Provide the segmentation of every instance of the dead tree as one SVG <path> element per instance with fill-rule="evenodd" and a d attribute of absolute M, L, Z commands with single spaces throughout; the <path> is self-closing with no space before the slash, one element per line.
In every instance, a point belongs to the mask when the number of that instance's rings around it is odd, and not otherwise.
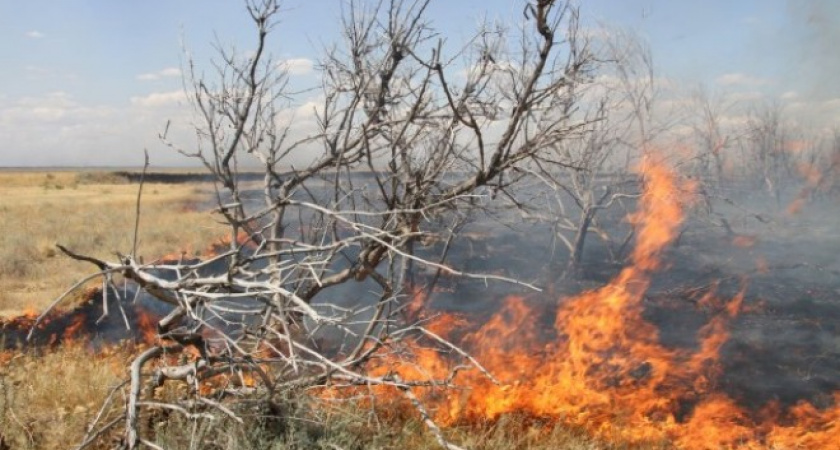
<path fill-rule="evenodd" d="M 594 231 L 606 241 L 610 240 L 608 233 L 600 227 L 596 219 L 598 213 L 613 206 L 622 199 L 632 197 L 628 190 L 633 181 L 615 159 L 620 143 L 616 125 L 609 116 L 609 102 L 603 99 L 591 117 L 590 123 L 582 129 L 577 137 L 558 144 L 552 148 L 554 159 L 541 160 L 539 166 L 541 170 L 532 173 L 549 189 L 546 212 L 542 218 L 551 222 L 555 239 L 569 251 L 564 276 L 572 276 L 577 273 L 582 262 L 584 246 L 589 232 Z M 553 165 L 553 161 L 563 161 L 560 165 Z"/>
<path fill-rule="evenodd" d="M 592 57 L 578 37 L 577 11 L 566 2 L 549 0 L 529 1 L 516 39 L 507 29 L 486 27 L 452 54 L 423 17 L 430 0 L 395 0 L 388 2 L 349 2 L 342 22 L 343 41 L 328 49 L 319 66 L 321 76 L 318 103 L 313 109 L 315 130 L 299 130 L 290 111 L 301 108 L 280 65 L 269 56 L 269 39 L 280 10 L 278 0 L 247 0 L 256 33 L 256 48 L 248 54 L 220 47 L 211 77 L 203 77 L 197 63 L 188 61 L 186 85 L 197 114 L 196 145 L 187 147 L 171 142 L 172 147 L 202 163 L 215 179 L 217 211 L 230 228 L 230 246 L 210 260 L 146 264 L 134 253 L 106 262 L 62 249 L 73 258 L 95 264 L 103 275 L 118 273 L 173 309 L 159 324 L 159 342 L 131 363 L 123 442 L 126 449 L 155 445 L 137 423 L 144 411 L 162 407 L 196 421 L 224 415 L 238 420 L 237 399 L 258 398 L 270 402 L 286 391 L 322 386 L 391 385 L 415 403 L 443 447 L 450 447 L 411 391 L 420 386 L 449 386 L 452 375 L 437 379 L 405 380 L 394 374 L 374 376 L 368 371 L 370 358 L 397 357 L 412 335 L 447 350 L 479 371 L 481 365 L 460 350 L 416 324 L 400 321 L 401 298 L 411 266 L 424 266 L 450 275 L 523 284 L 500 276 L 467 273 L 444 263 L 444 252 L 423 243 L 455 239 L 456 213 L 491 193 L 506 193 L 518 179 L 514 169 L 531 164 L 537 155 L 562 143 L 584 120 L 557 111 L 569 111 L 578 100 L 576 88 L 592 68 Z M 149 389 L 168 380 L 189 385 L 188 395 L 175 400 L 153 400 Z M 243 181 L 239 167 L 255 164 L 262 168 L 263 182 L 256 184 Z"/>
<path fill-rule="evenodd" d="M 578 86 L 581 101 L 574 105 L 583 125 L 568 139 L 555 142 L 546 158 L 537 158 L 536 170 L 531 172 L 541 183 L 549 188 L 548 212 L 542 216 L 553 224 L 555 239 L 567 249 L 569 255 L 564 275 L 575 275 L 580 269 L 587 238 L 592 231 L 603 240 L 614 261 L 618 261 L 633 233 L 614 237 L 598 220 L 599 213 L 616 206 L 623 207 L 623 201 L 637 197 L 637 180 L 632 174 L 637 164 L 663 129 L 654 119 L 657 92 L 650 51 L 639 38 L 628 33 L 616 31 L 603 40 L 597 51 L 599 63 L 598 76 L 583 86 Z"/>
<path fill-rule="evenodd" d="M 694 115 L 692 126 L 695 154 L 690 171 L 694 177 L 703 180 L 706 189 L 716 190 L 726 179 L 726 163 L 735 163 L 727 151 L 731 146 L 733 140 L 730 132 L 721 124 L 721 116 L 733 106 L 726 104 L 719 98 L 714 97 L 701 87 L 692 96 L 692 111 Z"/>
<path fill-rule="evenodd" d="M 789 131 L 784 120 L 781 104 L 770 104 L 755 109 L 751 112 L 746 126 L 745 139 L 746 152 L 749 156 L 750 169 L 754 179 L 762 186 L 764 190 L 773 200 L 778 208 L 782 206 L 782 197 L 785 182 L 791 179 L 793 171 L 791 156 L 786 146 L 789 139 Z"/>

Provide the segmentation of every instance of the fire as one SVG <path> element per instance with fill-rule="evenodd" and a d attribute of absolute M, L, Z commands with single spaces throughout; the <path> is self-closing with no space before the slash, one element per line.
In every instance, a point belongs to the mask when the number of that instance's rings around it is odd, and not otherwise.
<path fill-rule="evenodd" d="M 738 235 L 732 238 L 732 243 L 733 245 L 740 248 L 750 248 L 755 246 L 758 240 L 755 236 L 743 235 Z"/>
<path fill-rule="evenodd" d="M 70 325 L 65 329 L 64 337 L 65 335 L 65 340 L 71 340 L 77 337 L 80 331 L 85 324 L 85 316 L 81 315 L 77 315 L 72 318 Z"/>
<path fill-rule="evenodd" d="M 156 342 L 158 335 L 156 323 L 159 319 L 144 311 L 138 308 L 137 309 L 137 325 L 142 338 L 142 342 L 150 344 Z"/>
<path fill-rule="evenodd" d="M 840 407 L 836 406 L 824 411 L 804 402 L 786 412 L 768 406 L 759 414 L 747 410 L 716 387 L 721 373 L 720 351 L 728 338 L 728 323 L 740 312 L 744 290 L 729 301 L 719 301 L 711 290 L 697 304 L 705 309 L 716 311 L 698 333 L 695 349 L 674 349 L 661 345 L 657 327 L 643 318 L 643 301 L 653 273 L 664 266 L 662 254 L 678 236 L 684 218 L 685 196 L 694 186 L 680 180 L 664 166 L 650 163 L 643 168 L 644 190 L 636 213 L 629 218 L 638 233 L 631 261 L 607 286 L 566 299 L 560 299 L 553 313 L 550 305 L 535 298 L 509 297 L 498 312 L 477 327 L 464 317 L 443 314 L 426 322 L 429 329 L 459 343 L 500 381 L 499 386 L 478 371 L 460 372 L 455 381 L 468 390 L 446 396 L 429 391 L 426 400 L 436 407 L 436 420 L 443 424 L 476 423 L 497 419 L 505 413 L 519 413 L 581 429 L 599 438 L 633 444 L 670 442 L 682 449 L 755 448 L 830 448 L 840 441 Z M 440 353 L 418 348 L 409 364 L 391 359 L 387 370 L 399 373 L 402 378 L 420 380 L 430 376 L 445 377 L 452 365 Z M 416 293 L 410 310 L 418 311 Z M 542 318 L 553 317 L 553 323 Z"/>
<path fill-rule="evenodd" d="M 659 329 L 644 317 L 644 302 L 654 274 L 665 267 L 664 253 L 678 237 L 685 217 L 685 205 L 694 185 L 679 178 L 665 166 L 648 160 L 642 168 L 643 190 L 635 213 L 628 218 L 635 230 L 636 241 L 628 265 L 603 287 L 571 297 L 548 301 L 534 296 L 510 296 L 503 301 L 496 312 L 480 318 L 459 314 L 422 315 L 429 310 L 424 290 L 415 290 L 404 310 L 408 320 L 421 322 L 427 330 L 460 345 L 490 371 L 495 380 L 478 371 L 459 371 L 453 380 L 464 390 L 415 389 L 432 408 L 435 421 L 444 425 L 483 423 L 514 413 L 583 430 L 596 437 L 622 444 L 667 443 L 686 450 L 730 448 L 834 448 L 840 440 L 840 392 L 833 395 L 833 406 L 823 409 L 803 401 L 787 409 L 775 403 L 756 411 L 745 408 L 719 388 L 722 372 L 720 354 L 729 337 L 729 324 L 742 310 L 745 289 L 729 300 L 720 300 L 714 287 L 697 300 L 697 307 L 710 314 L 707 323 L 698 331 L 694 348 L 671 348 L 661 343 Z M 390 348 L 375 357 L 368 370 L 373 377 L 397 373 L 403 380 L 447 379 L 454 366 L 451 354 L 428 347 L 421 337 L 400 352 Z M 42 321 L 38 329 L 69 342 L 93 330 L 101 311 L 81 309 Z M 202 382 L 199 392 L 208 397 L 230 385 L 252 387 L 261 383 L 255 371 L 233 372 Z M 144 343 L 158 342 L 157 317 L 138 308 L 134 312 L 137 335 Z M 7 330 L 28 330 L 37 315 L 34 311 L 2 325 Z M 735 236 L 731 244 L 744 249 L 757 245 L 755 236 Z M 257 352 L 268 356 L 285 351 L 282 346 L 261 348 Z M 171 354 L 157 363 L 165 366 L 185 363 Z M 184 353 L 189 362 L 201 357 L 194 348 Z M 755 264 L 766 272 L 768 263 L 759 257 Z M 249 236 L 241 232 L 236 242 L 246 244 Z M 324 389 L 324 397 L 338 395 L 335 390 Z M 260 365 L 259 372 L 270 372 L 270 365 Z M 390 391 L 374 388 L 381 396 Z M 217 245 L 205 251 L 212 256 Z M 98 303 L 89 299 L 84 308 Z"/>

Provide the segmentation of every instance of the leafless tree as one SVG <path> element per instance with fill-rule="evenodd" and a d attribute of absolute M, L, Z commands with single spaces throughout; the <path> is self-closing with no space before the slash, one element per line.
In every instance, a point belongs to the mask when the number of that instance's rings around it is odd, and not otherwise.
<path fill-rule="evenodd" d="M 574 275 L 579 272 L 587 237 L 592 231 L 604 241 L 614 261 L 618 261 L 632 235 L 612 236 L 607 228 L 599 225 L 598 214 L 637 196 L 637 178 L 632 176 L 635 166 L 650 149 L 651 144 L 664 129 L 655 119 L 655 102 L 658 90 L 655 84 L 653 61 L 649 49 L 639 37 L 617 29 L 605 34 L 595 53 L 599 62 L 598 76 L 585 85 L 578 86 L 581 102 L 575 105 L 584 125 L 571 138 L 555 142 L 546 158 L 537 158 L 537 169 L 533 173 L 551 192 L 545 217 L 553 223 L 555 237 L 569 252 L 565 275 Z"/>
<path fill-rule="evenodd" d="M 722 115 L 731 109 L 731 105 L 725 103 L 722 98 L 714 96 L 701 86 L 692 96 L 691 110 L 694 114 L 694 119 L 691 124 L 693 133 L 695 154 L 691 171 L 696 178 L 703 180 L 706 188 L 710 189 L 718 187 L 725 180 L 727 159 L 733 163 L 728 153 L 734 138 L 721 122 Z"/>
<path fill-rule="evenodd" d="M 797 138 L 789 142 L 790 157 L 795 165 L 796 180 L 799 184 L 798 194 L 788 206 L 787 212 L 794 212 L 806 203 L 820 200 L 836 195 L 837 191 L 838 177 L 840 170 L 840 132 L 833 130 L 826 133 L 803 133 Z"/>
<path fill-rule="evenodd" d="M 196 146 L 169 145 L 202 163 L 215 178 L 217 211 L 230 228 L 230 247 L 209 260 L 146 264 L 133 252 L 112 263 L 61 249 L 71 257 L 97 265 L 103 275 L 119 273 L 173 309 L 158 325 L 159 342 L 137 357 L 130 366 L 123 447 L 156 446 L 138 423 L 144 411 L 163 408 L 196 420 L 226 415 L 240 421 L 235 402 L 244 397 L 270 402 L 286 391 L 321 386 L 389 385 L 407 395 L 444 448 L 452 448 L 414 395 L 414 388 L 449 386 L 453 378 L 406 380 L 393 373 L 374 377 L 368 370 L 371 359 L 397 358 L 410 335 L 452 353 L 456 372 L 467 365 L 482 371 L 478 361 L 416 323 L 401 321 L 402 300 L 412 266 L 422 266 L 444 274 L 528 285 L 520 281 L 492 275 L 468 273 L 446 264 L 446 244 L 453 239 L 464 210 L 489 195 L 508 195 L 523 171 L 548 149 L 557 148 L 591 118 L 570 114 L 578 100 L 577 86 L 590 75 L 593 59 L 578 32 L 578 10 L 559 0 L 527 1 L 518 37 L 503 27 L 484 26 L 463 46 L 450 53 L 424 16 L 430 0 L 350 1 L 344 13 L 342 42 L 328 49 L 319 66 L 321 75 L 314 131 L 300 131 L 288 112 L 300 107 L 282 66 L 269 56 L 269 37 L 281 10 L 278 0 L 246 0 L 256 32 L 256 49 L 245 53 L 219 45 L 211 76 L 205 77 L 198 64 L 188 60 L 186 85 L 197 115 Z M 185 397 L 164 402 L 154 398 L 151 389 L 170 379 L 191 387 Z M 239 167 L 256 163 L 262 168 L 262 182 L 248 182 Z M 91 439 L 113 423 L 91 428 Z"/>
<path fill-rule="evenodd" d="M 755 178 L 759 180 L 766 193 L 773 198 L 777 206 L 781 206 L 785 180 L 790 180 L 793 173 L 792 158 L 786 146 L 789 139 L 789 128 L 785 122 L 781 104 L 775 103 L 766 105 L 757 108 L 751 112 L 747 125 L 745 144 L 747 153 L 750 157 L 751 169 Z"/>
<path fill-rule="evenodd" d="M 808 178 L 808 185 L 811 192 L 817 195 L 837 195 L 840 184 L 840 130 L 834 129 L 825 139 L 823 143 L 824 150 L 813 156 L 808 162 L 806 168 L 806 178 Z M 816 171 L 812 169 L 820 168 Z"/>

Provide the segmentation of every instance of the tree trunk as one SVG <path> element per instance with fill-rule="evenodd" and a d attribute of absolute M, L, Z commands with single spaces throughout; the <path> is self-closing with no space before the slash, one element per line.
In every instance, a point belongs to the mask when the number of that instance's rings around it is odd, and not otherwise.
<path fill-rule="evenodd" d="M 564 276 L 568 277 L 570 276 L 575 277 L 579 275 L 580 267 L 582 259 L 585 241 L 589 228 L 594 217 L 594 209 L 587 207 L 581 212 L 581 216 L 573 243 L 567 267 Z"/>

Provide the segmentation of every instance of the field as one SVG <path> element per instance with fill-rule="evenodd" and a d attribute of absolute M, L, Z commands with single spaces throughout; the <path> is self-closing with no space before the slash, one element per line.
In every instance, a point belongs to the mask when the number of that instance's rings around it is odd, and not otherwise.
<path fill-rule="evenodd" d="M 76 262 L 60 254 L 54 244 L 59 243 L 77 252 L 113 259 L 116 252 L 129 253 L 132 247 L 138 186 L 107 172 L 32 172 L 0 172 L 0 317 L 8 317 L 26 310 L 40 310 L 80 278 L 93 272 L 91 266 Z M 201 204 L 208 198 L 210 184 L 146 184 L 142 197 L 140 227 L 138 237 L 138 254 L 150 261 L 168 254 L 184 252 L 195 255 L 224 234 L 223 230 Z"/>
<path fill-rule="evenodd" d="M 446 392 L 446 398 L 461 398 L 455 410 L 478 412 L 447 424 L 446 435 L 467 449 L 498 449 L 823 448 L 839 431 L 833 424 L 840 413 L 840 352 L 837 345 L 840 260 L 835 256 L 840 240 L 834 221 L 839 205 L 834 197 L 816 199 L 793 215 L 786 206 L 779 212 L 752 192 L 731 189 L 731 201 L 713 205 L 714 214 L 691 208 L 687 221 L 664 219 L 665 227 L 641 228 L 635 242 L 659 242 L 654 250 L 635 251 L 625 265 L 609 264 L 605 245 L 591 242 L 579 284 L 560 279 L 548 258 L 542 227 L 522 222 L 508 228 L 477 220 L 452 247 L 452 264 L 490 273 L 504 273 L 523 279 L 547 277 L 557 289 L 521 297 L 471 281 L 455 281 L 421 301 L 420 318 L 448 339 L 466 342 L 465 348 L 506 383 L 492 387 L 486 378 L 462 378 L 465 391 Z M 53 249 L 52 241 L 106 259 L 131 251 L 137 186 L 112 173 L 29 172 L 0 174 L 2 198 L 2 297 L 6 317 L 40 310 L 68 286 L 93 270 Z M 105 400 L 123 384 L 130 361 L 144 345 L 123 342 L 101 347 L 67 335 L 60 345 L 25 351 L 0 351 L 0 449 L 57 449 L 81 442 L 92 419 L 115 424 L 93 448 L 114 448 L 121 433 L 124 399 L 118 393 L 109 405 Z M 241 403 L 243 422 L 186 420 L 181 414 L 152 411 L 143 416 L 142 432 L 165 449 L 207 448 L 231 450 L 266 448 L 424 449 L 438 446 L 418 416 L 398 395 L 332 397 L 300 394 L 292 388 L 276 403 Z M 194 182 L 145 185 L 137 252 L 147 261 L 174 255 L 200 256 L 225 233 L 210 211 L 211 185 Z M 563 365 L 571 354 L 561 333 L 578 336 L 576 342 L 619 342 L 622 336 L 633 336 L 626 345 L 602 354 L 632 355 L 608 367 L 597 361 L 581 374 Z M 549 407 L 572 405 L 588 395 L 578 422 L 563 410 L 546 410 L 536 400 L 551 387 Z M 162 403 L 184 394 L 183 383 L 167 383 L 150 391 L 149 398 Z M 91 312 L 98 318 L 100 295 L 66 302 Z M 696 444 L 695 431 L 703 433 L 705 424 L 720 432 L 717 444 Z M 605 217 L 617 236 L 627 224 L 622 210 Z M 654 218 L 664 216 L 647 205 L 669 204 L 662 201 L 627 205 Z M 624 290 L 626 278 L 651 289 Z M 651 361 L 660 364 L 663 382 L 653 376 Z M 649 404 L 665 406 L 636 413 L 633 407 Z M 89 319 L 82 328 L 101 330 L 107 323 L 93 325 Z M 653 264 L 644 259 L 653 255 L 662 258 Z M 673 420 L 650 420 L 671 413 Z M 734 205 L 750 205 L 749 215 Z M 600 322 L 575 321 L 593 316 Z M 703 418 L 712 409 L 716 419 Z M 445 401 L 432 407 L 444 411 Z M 580 381 L 570 387 L 560 381 Z"/>
<path fill-rule="evenodd" d="M 79 252 L 113 260 L 115 252 L 128 253 L 132 246 L 138 186 L 111 172 L 34 171 L 0 172 L 0 314 L 6 318 L 41 311 L 72 284 L 95 269 L 66 257 L 54 246 L 57 242 Z M 82 441 L 88 424 L 95 416 L 113 388 L 121 384 L 128 361 L 138 348 L 127 344 L 93 352 L 84 342 L 66 342 L 61 346 L 46 350 L 0 353 L 0 449 L 62 449 Z M 157 440 L 168 449 L 190 448 L 187 442 L 196 438 L 221 449 L 280 448 L 355 448 L 388 449 L 399 443 L 401 448 L 420 449 L 436 446 L 434 439 L 412 413 L 392 414 L 386 404 L 380 408 L 387 413 L 376 417 L 346 406 L 313 409 L 303 407 L 290 398 L 289 407 L 300 409 L 300 423 L 279 427 L 269 419 L 258 417 L 242 426 L 231 421 L 212 428 L 187 430 L 186 424 L 176 416 L 161 419 L 157 426 L 165 426 Z M 148 262 L 166 255 L 188 254 L 198 256 L 225 232 L 208 211 L 211 184 L 194 182 L 174 184 L 146 183 L 142 196 L 138 251 Z M 579 449 L 612 448 L 612 444 L 598 444 L 578 431 L 523 422 L 510 416 L 497 424 L 449 430 L 454 438 L 470 448 L 499 449 Z M 118 399 L 102 412 L 106 418 L 120 413 L 123 399 Z M 80 297 L 62 304 L 66 309 L 84 300 Z"/>
<path fill-rule="evenodd" d="M 129 253 L 132 247 L 138 186 L 108 172 L 38 171 L 0 171 L 0 317 L 16 316 L 26 311 L 40 312 L 77 280 L 93 272 L 95 268 L 72 260 L 59 252 L 54 244 L 59 243 L 77 251 L 105 258 L 113 258 L 116 252 Z M 96 356 L 97 364 L 90 364 L 91 353 L 84 345 L 70 345 L 43 355 L 18 354 L 0 362 L 0 448 L 65 448 L 70 443 L 78 443 L 87 423 L 104 399 L 112 385 L 122 378 L 122 359 L 130 353 L 130 349 L 117 348 Z M 146 184 L 142 195 L 140 227 L 138 235 L 138 253 L 148 260 L 179 253 L 198 254 L 225 232 L 202 205 L 212 187 L 208 184 Z"/>

